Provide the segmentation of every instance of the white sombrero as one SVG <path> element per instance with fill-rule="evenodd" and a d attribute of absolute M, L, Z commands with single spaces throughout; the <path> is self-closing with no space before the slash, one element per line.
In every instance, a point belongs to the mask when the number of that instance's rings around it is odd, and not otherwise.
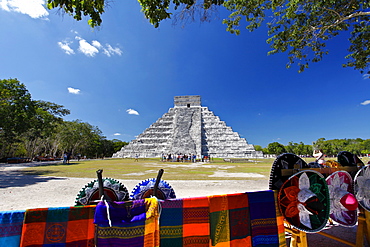
<path fill-rule="evenodd" d="M 326 178 L 329 190 L 330 202 L 330 218 L 341 225 L 346 226 L 355 226 L 358 218 L 357 214 L 358 202 L 353 193 L 353 181 L 349 173 L 345 171 L 337 171 L 332 174 Z"/>
<path fill-rule="evenodd" d="M 369 165 L 367 165 L 359 170 L 356 175 L 354 181 L 354 187 L 355 195 L 358 201 L 358 202 L 365 210 L 370 211 L 370 169 Z"/>

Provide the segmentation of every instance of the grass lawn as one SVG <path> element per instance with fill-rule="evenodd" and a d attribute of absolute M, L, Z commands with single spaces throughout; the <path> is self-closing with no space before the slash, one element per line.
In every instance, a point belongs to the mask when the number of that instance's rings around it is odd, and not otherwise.
<path fill-rule="evenodd" d="M 22 170 L 24 174 L 28 174 L 63 177 L 80 177 L 95 178 L 97 169 L 103 169 L 103 177 L 111 177 L 117 179 L 130 179 L 141 180 L 149 178 L 156 177 L 159 169 L 164 169 L 163 179 L 168 180 L 211 180 L 264 179 L 268 179 L 271 167 L 274 159 L 255 159 L 256 162 L 242 163 L 235 163 L 225 162 L 221 159 L 215 159 L 209 163 L 202 163 L 162 162 L 158 159 L 139 159 L 139 162 L 135 162 L 134 159 L 109 159 L 89 160 L 77 162 L 73 161 L 69 164 L 60 163 L 48 165 L 47 164 L 28 168 Z"/>
<path fill-rule="evenodd" d="M 40 175 L 62 177 L 95 178 L 97 169 L 103 169 L 103 177 L 111 177 L 117 179 L 128 179 L 141 180 L 156 177 L 159 169 L 164 169 L 163 179 L 168 180 L 246 180 L 244 179 L 254 180 L 269 179 L 270 172 L 274 159 L 253 159 L 254 162 L 242 163 L 236 163 L 224 162 L 223 159 L 213 159 L 213 162 L 202 164 L 204 163 L 161 162 L 159 158 L 147 159 L 141 159 L 137 162 L 132 159 L 103 159 L 80 161 L 81 162 L 73 161 L 69 164 L 60 163 L 49 165 L 43 165 L 27 168 L 21 171 L 25 174 Z M 314 161 L 314 158 L 303 158 L 308 163 Z M 362 161 L 366 164 L 369 160 L 365 157 Z M 330 159 L 336 160 L 335 157 Z"/>

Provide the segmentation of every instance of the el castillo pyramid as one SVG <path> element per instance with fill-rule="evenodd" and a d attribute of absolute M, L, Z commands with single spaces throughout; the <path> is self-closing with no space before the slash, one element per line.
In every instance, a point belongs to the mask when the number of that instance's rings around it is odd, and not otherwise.
<path fill-rule="evenodd" d="M 208 156 L 216 158 L 249 158 L 262 157 L 262 152 L 255 150 L 253 145 L 247 143 L 246 139 L 240 137 L 238 133 L 233 131 L 229 126 L 211 111 L 207 107 L 201 106 L 201 96 L 174 96 L 174 107 L 172 108 L 142 133 L 119 151 L 113 155 L 113 158 L 119 158 L 134 157 L 137 155 L 142 158 L 145 157 L 160 157 L 164 154 L 195 154 L 199 157 L 204 156 Z"/>

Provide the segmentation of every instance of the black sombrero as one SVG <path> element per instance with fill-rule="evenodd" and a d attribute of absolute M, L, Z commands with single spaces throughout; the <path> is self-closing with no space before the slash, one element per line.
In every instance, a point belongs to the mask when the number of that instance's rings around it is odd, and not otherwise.
<path fill-rule="evenodd" d="M 292 169 L 296 168 L 298 169 L 305 168 L 309 168 L 309 166 L 306 162 L 296 155 L 291 153 L 285 153 L 278 156 L 273 163 L 271 170 L 270 176 L 269 187 L 270 190 L 279 190 L 284 182 L 292 175 L 283 176 L 282 174 L 282 170 L 287 169 Z"/>

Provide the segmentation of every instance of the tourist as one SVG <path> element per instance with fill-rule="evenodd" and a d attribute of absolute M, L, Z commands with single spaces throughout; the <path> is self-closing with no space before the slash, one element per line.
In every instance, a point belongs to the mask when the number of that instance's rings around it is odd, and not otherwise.
<path fill-rule="evenodd" d="M 324 156 L 325 156 L 322 150 L 320 149 L 318 150 L 314 150 L 313 155 L 316 159 L 316 162 L 320 165 L 324 167 L 325 165 L 325 160 Z"/>
<path fill-rule="evenodd" d="M 68 152 L 67 155 L 67 162 L 69 165 L 71 157 L 71 152 Z"/>
<path fill-rule="evenodd" d="M 67 153 L 65 152 L 63 156 L 63 164 L 66 164 L 67 162 Z"/>

